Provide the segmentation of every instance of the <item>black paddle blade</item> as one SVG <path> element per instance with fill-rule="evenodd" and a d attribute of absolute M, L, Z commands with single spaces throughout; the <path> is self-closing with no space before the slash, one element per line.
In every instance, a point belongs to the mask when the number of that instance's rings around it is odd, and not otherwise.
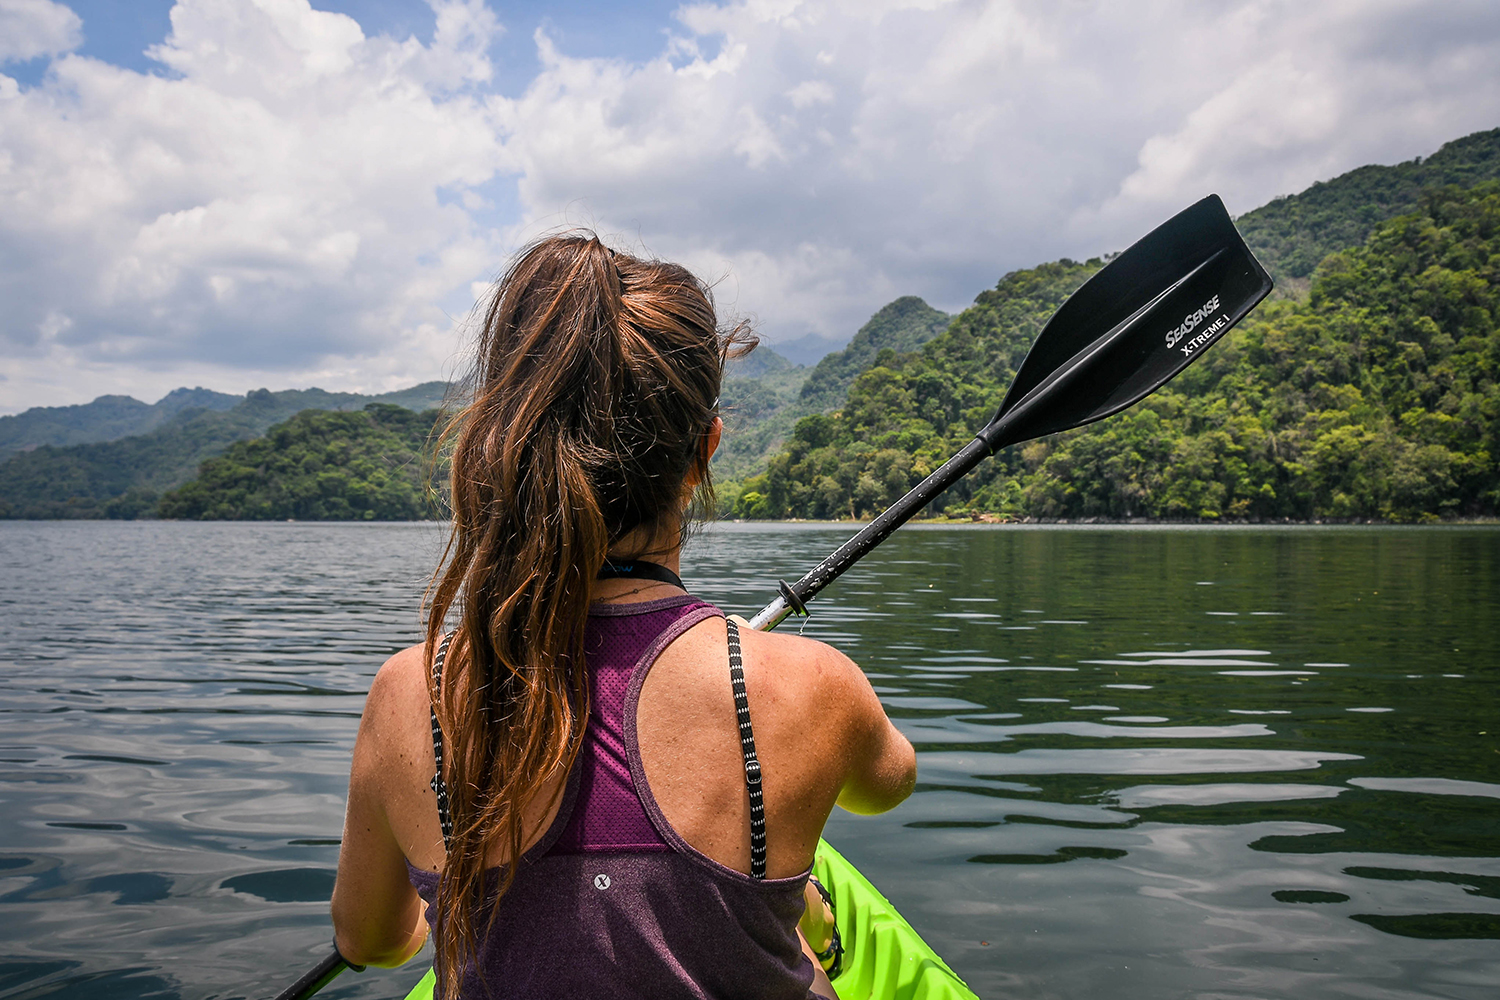
<path fill-rule="evenodd" d="M 1242 240 L 1218 195 L 1211 195 L 1178 214 L 1126 250 L 1081 286 L 1054 314 L 1033 345 L 993 421 L 980 435 L 994 448 L 1083 425 L 1118 412 L 1160 388 L 1219 339 L 1271 291 L 1273 282 Z"/>

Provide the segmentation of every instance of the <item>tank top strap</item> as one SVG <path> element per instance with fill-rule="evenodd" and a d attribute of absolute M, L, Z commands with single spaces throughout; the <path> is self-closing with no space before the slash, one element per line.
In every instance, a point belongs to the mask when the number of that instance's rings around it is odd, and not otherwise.
<path fill-rule="evenodd" d="M 746 785 L 749 799 L 751 846 L 751 878 L 763 881 L 767 868 L 767 851 L 765 817 L 760 764 L 757 757 L 743 668 L 743 660 L 738 625 L 732 618 L 726 617 L 729 668 L 739 730 Z"/>
<path fill-rule="evenodd" d="M 749 805 L 751 852 L 751 879 L 765 880 L 767 869 L 767 839 L 761 766 L 757 754 L 743 666 L 743 655 L 738 624 L 725 615 L 728 651 L 728 664 Z M 622 713 L 639 695 L 639 684 L 655 657 L 687 628 L 704 618 L 723 614 L 708 602 L 688 600 L 670 609 L 663 628 L 637 667 L 641 668 L 639 681 L 632 685 L 635 698 L 623 698 L 606 714 Z M 429 784 L 435 794 L 445 849 L 451 846 L 453 827 L 448 789 L 443 773 L 444 751 L 443 735 L 434 704 L 429 703 L 429 710 L 435 769 Z M 443 635 L 433 662 L 434 690 L 441 692 L 443 666 L 454 632 Z M 621 720 L 623 729 L 633 730 L 633 720 Z M 643 799 L 640 786 L 632 789 L 637 799 Z M 565 823 L 572 818 L 559 816 Z"/>
<path fill-rule="evenodd" d="M 429 784 L 436 796 L 440 823 L 445 850 L 450 846 L 453 829 L 447 785 L 443 773 L 443 734 L 434 706 L 430 700 L 429 709 L 435 766 L 435 772 Z M 434 659 L 433 667 L 434 691 L 440 695 L 444 660 L 454 632 L 448 632 L 443 636 Z"/>

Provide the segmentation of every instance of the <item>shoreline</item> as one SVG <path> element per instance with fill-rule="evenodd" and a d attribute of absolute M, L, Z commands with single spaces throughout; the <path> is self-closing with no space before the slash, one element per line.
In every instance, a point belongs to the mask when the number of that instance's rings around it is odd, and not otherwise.
<path fill-rule="evenodd" d="M 1500 517 L 1449 518 L 1426 521 L 1400 521 L 1369 518 L 1273 519 L 1195 519 L 1082 517 L 1078 518 L 1016 518 L 986 514 L 955 517 L 914 518 L 906 524 L 953 527 L 980 526 L 1140 526 L 1185 527 L 1219 526 L 1224 527 L 1341 526 L 1435 527 L 1452 526 L 1500 526 Z M 710 523 L 767 524 L 865 525 L 875 518 L 843 519 L 813 519 L 809 518 L 765 519 L 724 518 Z"/>
<path fill-rule="evenodd" d="M 907 525 L 938 527 L 1006 527 L 1067 526 L 1168 527 L 1281 527 L 1316 526 L 1339 527 L 1358 526 L 1393 527 L 1500 526 L 1500 517 L 1447 518 L 1424 521 L 1399 521 L 1368 518 L 1274 519 L 1175 519 L 1086 517 L 1080 518 L 1014 518 L 986 514 L 955 517 L 912 518 Z M 444 524 L 447 520 L 435 518 L 388 520 L 366 519 L 338 519 L 252 518 L 247 519 L 121 518 L 22 518 L 0 517 L 0 523 L 118 523 L 273 524 Z M 728 524 L 768 525 L 867 525 L 875 518 L 814 519 L 810 518 L 767 519 L 718 518 L 705 521 L 705 525 Z"/>

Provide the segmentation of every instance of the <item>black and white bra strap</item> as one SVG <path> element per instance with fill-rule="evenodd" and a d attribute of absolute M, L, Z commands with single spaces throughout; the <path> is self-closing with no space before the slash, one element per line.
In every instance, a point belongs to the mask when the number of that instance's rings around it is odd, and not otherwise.
<path fill-rule="evenodd" d="M 449 847 L 453 829 L 448 791 L 443 775 L 443 739 L 442 732 L 434 706 L 430 704 L 430 717 L 435 765 L 435 772 L 430 784 L 436 795 L 438 812 L 445 848 Z M 441 691 L 443 664 L 453 633 L 444 634 L 436 654 L 433 665 L 434 687 L 437 692 Z"/>
<path fill-rule="evenodd" d="M 757 758 L 746 689 L 738 625 L 732 620 L 726 618 L 730 672 L 744 764 L 747 791 L 749 795 L 751 850 L 750 876 L 760 881 L 766 877 L 767 863 L 765 816 L 760 763 Z"/>

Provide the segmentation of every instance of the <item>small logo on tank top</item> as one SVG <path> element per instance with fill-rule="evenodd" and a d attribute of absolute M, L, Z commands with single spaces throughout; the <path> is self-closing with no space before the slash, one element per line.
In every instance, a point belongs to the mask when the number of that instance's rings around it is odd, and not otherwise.
<path fill-rule="evenodd" d="M 609 876 L 601 873 L 595 876 L 593 880 L 594 887 L 599 890 L 607 890 L 611 885 L 611 880 Z"/>

